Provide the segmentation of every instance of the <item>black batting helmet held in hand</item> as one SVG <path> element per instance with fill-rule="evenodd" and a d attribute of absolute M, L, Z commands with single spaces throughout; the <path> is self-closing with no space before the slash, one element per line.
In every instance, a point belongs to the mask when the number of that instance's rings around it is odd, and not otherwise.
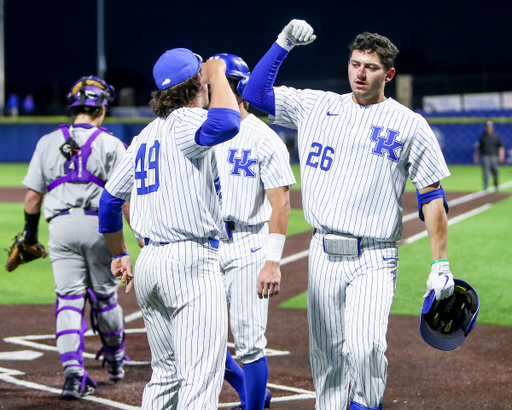
<path fill-rule="evenodd" d="M 419 332 L 421 336 L 426 343 L 435 348 L 440 350 L 449 351 L 457 348 L 474 328 L 479 310 L 479 299 L 477 294 L 473 287 L 466 282 L 458 279 L 454 279 L 454 292 L 450 297 L 440 300 L 436 300 L 434 291 L 425 299 L 420 318 Z"/>

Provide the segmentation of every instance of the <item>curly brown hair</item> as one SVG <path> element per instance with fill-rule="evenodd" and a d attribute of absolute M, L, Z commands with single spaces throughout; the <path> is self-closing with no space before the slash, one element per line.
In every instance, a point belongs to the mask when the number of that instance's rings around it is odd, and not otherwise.
<path fill-rule="evenodd" d="M 154 91 L 152 93 L 152 98 L 149 104 L 155 115 L 162 118 L 166 118 L 172 110 L 179 108 L 188 106 L 197 96 L 201 89 L 201 84 L 197 75 L 188 80 L 167 89 Z"/>
<path fill-rule="evenodd" d="M 354 50 L 372 53 L 376 53 L 378 56 L 385 69 L 388 70 L 394 66 L 394 62 L 399 50 L 387 37 L 374 33 L 364 32 L 357 36 L 349 47 L 350 51 L 350 58 Z"/>

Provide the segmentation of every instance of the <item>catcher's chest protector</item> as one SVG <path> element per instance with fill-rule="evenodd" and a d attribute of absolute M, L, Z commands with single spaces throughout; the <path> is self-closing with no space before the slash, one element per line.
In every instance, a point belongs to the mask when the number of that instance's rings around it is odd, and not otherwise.
<path fill-rule="evenodd" d="M 93 133 L 82 147 L 80 147 L 79 151 L 73 155 L 72 160 L 73 166 L 69 166 L 66 162 L 66 170 L 68 173 L 64 176 L 58 178 L 49 185 L 48 192 L 60 185 L 67 182 L 87 183 L 92 182 L 103 188 L 106 182 L 101 180 L 87 170 L 86 165 L 91 152 L 91 145 L 98 136 L 98 135 L 107 130 L 104 128 L 99 128 Z M 68 141 L 70 137 L 69 130 L 67 124 L 59 126 L 63 133 L 66 141 Z"/>

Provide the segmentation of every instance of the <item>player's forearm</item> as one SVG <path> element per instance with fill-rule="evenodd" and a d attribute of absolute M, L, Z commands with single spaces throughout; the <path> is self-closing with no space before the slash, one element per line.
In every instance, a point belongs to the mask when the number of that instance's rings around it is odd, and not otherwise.
<path fill-rule="evenodd" d="M 41 208 L 43 200 L 44 194 L 38 192 L 31 189 L 28 189 L 26 193 L 25 200 L 25 212 L 28 214 L 37 214 L 41 212 Z"/>
<path fill-rule="evenodd" d="M 499 150 L 499 162 L 502 163 L 504 162 L 505 156 L 505 151 L 503 147 L 500 147 Z"/>
<path fill-rule="evenodd" d="M 123 230 L 111 233 L 103 233 L 106 242 L 113 256 L 121 255 L 124 254 L 128 254 L 128 249 L 125 240 Z"/>
<path fill-rule="evenodd" d="M 211 95 L 209 108 L 226 108 L 234 110 L 239 112 L 239 108 L 236 99 L 227 79 L 225 73 L 219 70 L 215 70 L 217 71 L 212 71 L 209 75 L 210 87 Z"/>
<path fill-rule="evenodd" d="M 269 233 L 278 233 L 286 236 L 289 221 L 290 209 L 289 188 L 289 186 L 266 190 L 266 194 L 272 206 L 272 211 L 269 223 Z"/>
<path fill-rule="evenodd" d="M 431 245 L 432 256 L 432 260 L 445 259 L 447 258 L 448 221 L 442 198 L 438 198 L 428 203 L 423 205 L 423 211 L 425 222 Z"/>
<path fill-rule="evenodd" d="M 278 233 L 286 236 L 289 221 L 290 209 L 289 202 L 280 206 L 273 206 L 271 217 L 269 223 L 269 233 Z"/>
<path fill-rule="evenodd" d="M 124 203 L 122 207 L 122 213 L 124 217 L 128 224 L 129 226 L 130 224 L 130 201 L 129 203 L 128 201 Z"/>
<path fill-rule="evenodd" d="M 271 115 L 275 115 L 275 97 L 273 87 L 280 66 L 289 52 L 284 49 L 275 42 L 270 49 L 258 63 L 252 72 L 243 92 L 243 98 L 255 107 Z"/>

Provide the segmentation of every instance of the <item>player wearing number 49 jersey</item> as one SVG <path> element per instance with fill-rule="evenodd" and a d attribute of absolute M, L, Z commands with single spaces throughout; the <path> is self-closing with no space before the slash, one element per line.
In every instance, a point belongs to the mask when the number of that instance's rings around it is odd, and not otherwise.
<path fill-rule="evenodd" d="M 225 224 L 226 236 L 220 241 L 220 266 L 225 278 L 227 299 L 230 310 L 230 323 L 237 355 L 243 363 L 243 371 L 227 351 L 225 379 L 238 391 L 241 403 L 236 409 L 261 410 L 270 405 L 271 393 L 267 390 L 268 366 L 265 353 L 266 341 L 265 335 L 268 311 L 268 298 L 278 294 L 280 285 L 281 275 L 279 264 L 287 230 L 290 210 L 288 187 L 296 183 L 289 162 L 289 155 L 285 144 L 272 129 L 247 111 L 248 105 L 239 94 L 250 73 L 247 64 L 238 56 L 223 53 L 215 55 L 211 59 L 222 59 L 227 63 L 226 75 L 236 96 L 242 119 L 240 131 L 234 138 L 215 147 L 222 192 L 222 212 Z"/>
<path fill-rule="evenodd" d="M 308 317 L 310 332 L 310 357 L 318 409 L 345 409 L 350 401 L 350 410 L 381 409 L 387 374 L 386 337 L 388 318 L 395 290 L 398 261 L 398 242 L 402 232 L 402 202 L 406 182 L 409 175 L 417 190 L 420 218 L 424 219 L 431 243 L 433 262 L 427 284 L 426 296 L 433 290 L 439 300 L 452 294 L 454 283 L 446 257 L 447 233 L 447 209 L 444 192 L 438 181 L 450 175 L 435 135 L 422 117 L 384 95 L 385 84 L 393 79 L 395 73 L 394 62 L 398 49 L 384 36 L 368 33 L 359 34 L 349 48 L 348 76 L 353 93 L 342 95 L 323 91 L 301 90 L 285 87 L 272 87 L 279 67 L 290 50 L 296 45 L 310 44 L 316 38 L 310 25 L 300 20 L 292 20 L 279 35 L 277 41 L 257 65 L 245 87 L 243 97 L 256 107 L 268 113 L 270 122 L 298 130 L 303 205 L 306 219 L 316 230 L 310 245 L 308 297 Z"/>
<path fill-rule="evenodd" d="M 225 63 L 221 60 L 210 60 L 201 66 L 202 59 L 187 49 L 172 49 L 163 54 L 154 66 L 153 73 L 158 90 L 154 92 L 150 104 L 157 117 L 134 139 L 106 187 L 100 203 L 100 227 L 113 254 L 112 272 L 124 282 L 128 281 L 127 292 L 134 283 L 138 303 L 142 312 L 152 356 L 152 376 L 143 393 L 142 409 L 217 409 L 219 395 L 223 381 L 227 344 L 227 314 L 225 293 L 218 263 L 218 243 L 222 220 L 217 192 L 219 185 L 216 179 L 217 167 L 211 146 L 230 139 L 239 132 L 240 112 L 225 75 Z M 131 197 L 131 220 L 134 234 L 146 242 L 137 261 L 134 275 L 119 221 L 119 203 Z M 209 104 L 208 83 L 211 88 L 210 111 L 203 109 Z"/>

